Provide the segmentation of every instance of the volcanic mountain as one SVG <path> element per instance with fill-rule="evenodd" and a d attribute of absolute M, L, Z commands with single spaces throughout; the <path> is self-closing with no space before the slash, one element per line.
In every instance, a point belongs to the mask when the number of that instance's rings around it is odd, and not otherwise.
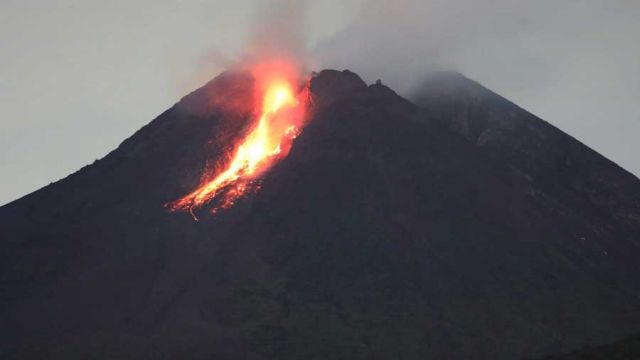
<path fill-rule="evenodd" d="M 285 157 L 261 176 L 259 190 L 238 199 L 234 206 L 213 215 L 201 210 L 196 222 L 188 213 L 168 211 L 165 205 L 199 186 L 203 168 L 227 161 L 231 145 L 248 132 L 254 79 L 245 73 L 225 72 L 166 111 L 105 157 L 66 178 L 0 208 L 0 359 L 522 359 L 615 341 L 640 331 L 640 180 L 556 128 L 461 75 L 443 72 L 428 78 L 409 101 L 379 82 L 368 87 L 354 72 L 325 70 L 310 79 L 311 118 Z"/>

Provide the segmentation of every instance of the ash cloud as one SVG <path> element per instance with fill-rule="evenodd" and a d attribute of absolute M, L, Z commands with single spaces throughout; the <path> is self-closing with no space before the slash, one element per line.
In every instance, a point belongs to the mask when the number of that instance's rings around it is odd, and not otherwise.
<path fill-rule="evenodd" d="M 379 77 L 402 89 L 409 88 L 417 74 L 442 69 L 463 71 L 481 77 L 493 77 L 499 72 L 512 79 L 547 77 L 549 73 L 563 71 L 579 62 L 595 62 L 603 52 L 619 57 L 639 55 L 638 46 L 631 46 L 640 27 L 635 20 L 640 8 L 634 1 L 598 1 L 594 0 L 561 2 L 546 0 L 523 2 L 507 0 L 430 0 L 426 1 L 408 0 L 391 1 L 370 0 L 364 2 L 352 23 L 344 30 L 320 42 L 314 50 L 314 57 L 322 66 L 351 67 L 370 78 Z"/>
<path fill-rule="evenodd" d="M 307 46 L 309 2 L 305 0 L 265 0 L 256 3 L 243 23 L 247 31 L 243 39 L 239 40 L 237 49 L 230 49 L 211 45 L 206 53 L 202 55 L 197 65 L 198 69 L 181 88 L 182 93 L 188 92 L 226 70 L 246 70 L 255 64 L 264 62 L 266 58 L 271 61 L 278 60 L 292 60 L 302 68 L 307 63 L 309 58 Z M 236 27 L 227 31 L 237 31 Z"/>
<path fill-rule="evenodd" d="M 640 106 L 634 98 L 640 91 L 640 43 L 636 40 L 640 31 L 640 3 L 633 0 L 586 0 L 582 1 L 442 0 L 365 0 L 351 23 L 343 30 L 322 40 L 313 48 L 312 56 L 318 68 L 346 68 L 356 71 L 369 82 L 379 79 L 404 95 L 409 95 L 427 73 L 438 70 L 453 70 L 461 72 L 521 105 L 622 164 L 636 174 L 640 174 L 640 159 L 636 158 L 635 137 L 640 131 Z"/>
<path fill-rule="evenodd" d="M 306 42 L 308 37 L 307 28 L 307 16 L 309 3 L 305 0 L 268 0 L 260 4 L 253 15 L 254 19 L 244 58 L 250 60 L 255 57 L 264 58 L 291 58 L 301 62 L 307 59 L 306 48 Z"/>

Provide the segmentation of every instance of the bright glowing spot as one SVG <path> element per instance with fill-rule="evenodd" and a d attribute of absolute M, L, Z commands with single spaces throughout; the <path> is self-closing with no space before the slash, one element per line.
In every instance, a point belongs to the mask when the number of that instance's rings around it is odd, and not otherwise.
<path fill-rule="evenodd" d="M 286 156 L 290 146 L 290 141 L 299 134 L 304 118 L 306 89 L 297 96 L 295 91 L 297 85 L 290 75 L 280 74 L 276 71 L 263 71 L 256 71 L 258 88 L 261 94 L 262 102 L 255 126 L 240 143 L 228 166 L 211 180 L 203 183 L 191 193 L 180 199 L 167 205 L 172 211 L 189 210 L 194 217 L 193 208 L 201 206 L 219 196 L 221 197 L 217 205 L 212 208 L 213 212 L 232 206 L 236 200 L 251 189 L 250 180 L 254 178 L 269 167 L 280 156 Z"/>

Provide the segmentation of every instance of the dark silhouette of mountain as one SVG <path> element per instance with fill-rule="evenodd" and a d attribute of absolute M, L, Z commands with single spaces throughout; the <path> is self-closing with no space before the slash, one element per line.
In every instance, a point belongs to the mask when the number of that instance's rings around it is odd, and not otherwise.
<path fill-rule="evenodd" d="M 422 90 L 412 97 L 415 102 L 427 109 L 449 129 L 464 136 L 495 161 L 508 166 L 510 172 L 515 173 L 528 182 L 534 195 L 544 197 L 558 205 L 570 208 L 576 215 L 591 223 L 593 230 L 604 227 L 613 238 L 627 237 L 631 241 L 638 242 L 636 229 L 640 221 L 637 210 L 640 206 L 640 195 L 637 178 L 586 146 L 551 125 L 459 74 L 446 72 L 434 75 L 426 81 Z"/>
<path fill-rule="evenodd" d="M 640 337 L 636 336 L 621 340 L 611 344 L 594 347 L 586 346 L 579 350 L 567 354 L 554 356 L 547 356 L 539 360 L 634 360 L 640 358 Z"/>
<path fill-rule="evenodd" d="M 224 164 L 231 143 L 246 132 L 251 113 L 253 79 L 246 75 L 227 72 L 188 96 L 147 125 L 104 158 L 62 180 L 0 208 L 0 310 L 3 359 L 63 358 L 68 359 L 518 359 L 566 352 L 586 345 L 612 342 L 640 330 L 640 180 L 548 124 L 458 74 L 442 74 L 427 82 L 411 103 L 380 83 L 368 86 L 354 73 L 325 70 L 312 78 L 313 118 L 294 143 L 289 156 L 263 176 L 261 190 L 242 199 L 232 208 L 212 217 L 203 211 L 196 223 L 188 213 L 168 213 L 163 206 L 197 186 L 203 167 Z"/>

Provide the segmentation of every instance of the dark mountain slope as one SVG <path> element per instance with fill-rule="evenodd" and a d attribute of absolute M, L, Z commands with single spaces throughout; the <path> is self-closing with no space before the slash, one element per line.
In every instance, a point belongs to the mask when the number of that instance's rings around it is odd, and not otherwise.
<path fill-rule="evenodd" d="M 508 165 L 511 171 L 526 180 L 537 195 L 566 207 L 592 224 L 594 231 L 600 230 L 618 238 L 623 237 L 640 245 L 637 232 L 640 227 L 640 191 L 637 178 L 570 136 L 487 89 L 457 73 L 443 72 L 432 76 L 411 96 L 415 103 L 424 107 L 451 130 L 460 134 L 475 144 L 497 162 Z"/>
<path fill-rule="evenodd" d="M 0 230 L 2 265 L 1 310 L 4 323 L 0 329 L 6 341 L 0 348 L 1 358 L 87 358 L 102 354 L 104 358 L 126 358 L 159 357 L 154 348 L 156 334 L 151 331 L 162 323 L 165 310 L 204 261 L 213 261 L 209 254 L 220 244 L 205 239 L 218 237 L 225 226 L 205 229 L 187 218 L 168 213 L 162 206 L 197 185 L 208 158 L 220 158 L 224 148 L 243 132 L 252 111 L 242 104 L 252 104 L 253 80 L 245 75 L 223 74 L 158 117 L 104 158 L 66 178 L 12 203 L 0 208 Z M 221 101 L 221 97 L 229 97 L 232 101 Z"/>
<path fill-rule="evenodd" d="M 590 343 L 608 343 L 640 328 L 640 274 L 636 268 L 638 228 L 632 216 L 614 220 L 591 209 L 577 209 L 553 191 L 540 195 L 529 179 L 512 170 L 514 166 L 446 128 L 446 105 L 417 107 L 382 85 L 367 86 L 353 73 L 324 71 L 311 81 L 315 107 L 312 121 L 296 140 L 288 157 L 264 177 L 261 191 L 215 217 L 204 215 L 195 223 L 188 214 L 167 213 L 162 206 L 195 186 L 209 155 L 221 162 L 222 149 L 246 130 L 252 79 L 227 73 L 184 99 L 100 161 L 63 180 L 0 209 L 0 236 L 2 243 L 1 334 L 6 342 L 0 349 L 3 358 L 312 359 L 512 359 L 566 351 Z M 640 188 L 637 178 L 620 191 L 632 194 Z M 221 107 L 220 96 L 232 98 L 231 106 Z M 634 204 L 621 201 L 633 215 Z"/>
<path fill-rule="evenodd" d="M 549 356 L 539 359 L 542 360 L 634 360 L 640 358 L 640 337 L 635 336 L 610 344 L 593 347 L 587 346 L 579 350 L 566 354 L 554 356 Z"/>

